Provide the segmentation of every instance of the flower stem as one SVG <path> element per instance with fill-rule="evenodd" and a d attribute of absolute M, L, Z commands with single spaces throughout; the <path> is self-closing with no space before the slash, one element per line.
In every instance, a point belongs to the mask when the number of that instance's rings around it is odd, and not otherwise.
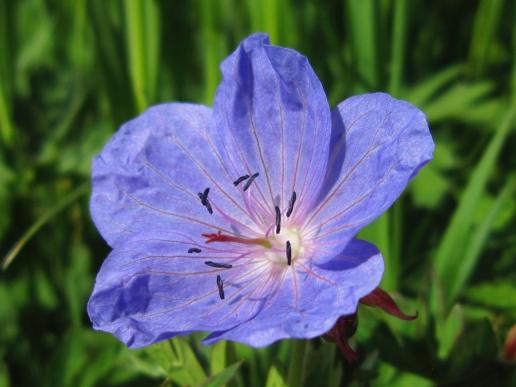
<path fill-rule="evenodd" d="M 295 387 L 302 386 L 303 381 L 304 377 L 304 363 L 307 347 L 307 340 L 294 340 L 291 347 L 290 360 L 288 375 L 288 381 L 287 385 L 290 387 Z"/>

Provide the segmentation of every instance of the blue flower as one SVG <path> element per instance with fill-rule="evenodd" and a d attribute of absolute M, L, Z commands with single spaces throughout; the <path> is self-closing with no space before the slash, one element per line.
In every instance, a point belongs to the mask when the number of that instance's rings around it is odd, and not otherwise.
<path fill-rule="evenodd" d="M 330 330 L 340 316 L 354 314 L 359 300 L 377 288 L 383 273 L 383 260 L 375 245 L 354 238 L 358 231 L 388 209 L 414 175 L 432 157 L 433 145 L 424 114 L 413 106 L 381 92 L 348 98 L 331 111 L 321 84 L 305 57 L 291 49 L 270 45 L 265 34 L 249 36 L 221 65 L 223 77 L 212 108 L 188 103 L 169 103 L 155 106 L 121 127 L 93 162 L 91 211 L 95 224 L 113 250 L 101 267 L 87 308 L 95 329 L 111 332 L 129 347 L 140 347 L 178 335 L 199 331 L 211 332 L 203 341 L 234 340 L 259 348 L 282 338 L 313 338 Z"/>

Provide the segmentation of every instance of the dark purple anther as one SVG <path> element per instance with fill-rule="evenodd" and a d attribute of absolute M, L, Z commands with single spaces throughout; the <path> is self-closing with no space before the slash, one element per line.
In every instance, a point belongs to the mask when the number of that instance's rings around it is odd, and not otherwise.
<path fill-rule="evenodd" d="M 231 264 L 219 263 L 211 261 L 205 261 L 204 263 L 208 266 L 210 266 L 216 268 L 223 268 L 228 269 L 232 268 L 232 266 Z"/>
<path fill-rule="evenodd" d="M 210 214 L 213 214 L 213 210 L 209 201 L 208 200 L 208 196 L 210 189 L 208 188 L 206 188 L 203 193 L 198 192 L 198 197 L 199 197 L 203 206 L 205 206 Z"/>
<path fill-rule="evenodd" d="M 217 283 L 220 299 L 222 299 L 222 301 L 225 297 L 223 286 L 223 280 L 222 280 L 220 275 L 217 275 Z"/>
<path fill-rule="evenodd" d="M 275 211 L 276 217 L 275 221 L 276 225 L 276 234 L 278 234 L 280 233 L 281 225 L 281 214 L 280 210 L 278 206 L 275 206 Z"/>
<path fill-rule="evenodd" d="M 290 267 L 291 263 L 292 254 L 291 249 L 291 245 L 290 241 L 287 241 L 286 244 L 286 249 L 287 263 Z"/>
<path fill-rule="evenodd" d="M 297 196 L 296 192 L 294 190 L 291 197 L 290 201 L 289 199 L 289 204 L 288 209 L 286 213 L 286 216 L 289 217 L 292 213 L 293 209 Z"/>
<path fill-rule="evenodd" d="M 247 174 L 245 175 L 244 175 L 240 177 L 232 183 L 236 186 L 238 186 L 238 184 L 239 184 L 243 181 L 249 178 L 249 175 Z"/>
<path fill-rule="evenodd" d="M 259 176 L 259 173 L 254 173 L 245 184 L 243 188 L 243 191 L 246 191 L 250 186 L 254 180 L 255 179 Z"/>

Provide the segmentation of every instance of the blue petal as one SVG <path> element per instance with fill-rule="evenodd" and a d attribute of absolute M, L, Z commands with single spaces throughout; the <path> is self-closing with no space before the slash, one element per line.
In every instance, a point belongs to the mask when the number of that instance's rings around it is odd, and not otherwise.
<path fill-rule="evenodd" d="M 389 208 L 418 170 L 432 158 L 434 146 L 424 114 L 418 109 L 405 101 L 397 100 L 384 93 L 375 93 L 352 97 L 339 104 L 332 114 L 333 126 L 331 152 L 328 171 L 320 193 L 320 201 L 307 218 L 307 231 L 312 237 L 314 243 L 320 246 L 320 253 L 316 259 L 320 262 L 324 262 L 340 252 L 347 242 L 353 238 L 360 229 L 371 222 Z"/>
<path fill-rule="evenodd" d="M 90 208 L 94 222 L 108 243 L 113 247 L 135 234 L 146 234 L 154 236 L 166 236 L 169 231 L 180 230 L 191 237 L 201 237 L 201 233 L 222 231 L 230 234 L 244 232 L 251 237 L 256 226 L 245 207 L 242 195 L 232 184 L 233 176 L 228 173 L 227 168 L 206 131 L 211 119 L 211 109 L 198 105 L 173 103 L 155 106 L 124 125 L 113 137 L 93 163 L 92 174 L 93 189 L 90 204 Z M 214 213 L 210 215 L 197 194 L 210 187 L 209 198 Z"/>
<path fill-rule="evenodd" d="M 231 170 L 236 175 L 260 173 L 255 186 L 256 194 L 270 214 L 274 214 L 274 206 L 278 205 L 283 212 L 287 210 L 289 200 L 295 190 L 298 198 L 293 216 L 299 220 L 311 207 L 324 177 L 328 157 L 331 128 L 330 110 L 322 85 L 313 71 L 306 57 L 291 49 L 270 45 L 266 34 L 254 34 L 242 42 L 235 52 L 221 64 L 223 79 L 217 91 L 213 110 L 215 126 L 213 136 L 225 159 L 230 160 Z"/>
<path fill-rule="evenodd" d="M 202 244 L 191 242 L 190 246 L 202 248 L 202 253 L 189 254 L 180 233 L 170 239 L 148 238 L 139 236 L 124 242 L 123 246 L 116 247 L 104 262 L 98 274 L 93 292 L 88 304 L 88 313 L 95 329 L 112 333 L 129 347 L 140 347 L 178 335 L 200 330 L 210 331 L 231 328 L 248 320 L 258 312 L 266 298 L 254 291 L 261 286 L 266 266 L 259 262 L 239 257 L 240 252 L 230 246 L 223 250 Z M 216 268 L 205 265 L 206 259 L 222 263 L 233 263 L 232 269 Z M 225 300 L 220 299 L 217 283 L 218 274 L 224 280 Z"/>
<path fill-rule="evenodd" d="M 342 253 L 325 264 L 317 266 L 309 263 L 295 263 L 295 276 L 290 269 L 284 277 L 278 297 L 252 319 L 226 331 L 220 330 L 209 335 L 203 342 L 211 344 L 223 339 L 241 342 L 254 347 L 262 347 L 282 338 L 311 338 L 319 336 L 330 330 L 340 316 L 352 314 L 356 311 L 359 299 L 368 294 L 378 286 L 383 273 L 383 259 L 377 248 L 368 242 L 354 239 L 350 242 Z"/>

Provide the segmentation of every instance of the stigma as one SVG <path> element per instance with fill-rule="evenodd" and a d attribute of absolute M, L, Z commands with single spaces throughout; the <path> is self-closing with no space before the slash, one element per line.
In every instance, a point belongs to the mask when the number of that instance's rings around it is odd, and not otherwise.
<path fill-rule="evenodd" d="M 272 246 L 271 242 L 265 238 L 248 238 L 235 236 L 224 234 L 219 231 L 218 233 L 205 233 L 201 235 L 206 238 L 207 238 L 205 242 L 207 244 L 215 242 L 229 242 L 250 245 L 260 245 L 266 248 L 271 248 Z"/>

